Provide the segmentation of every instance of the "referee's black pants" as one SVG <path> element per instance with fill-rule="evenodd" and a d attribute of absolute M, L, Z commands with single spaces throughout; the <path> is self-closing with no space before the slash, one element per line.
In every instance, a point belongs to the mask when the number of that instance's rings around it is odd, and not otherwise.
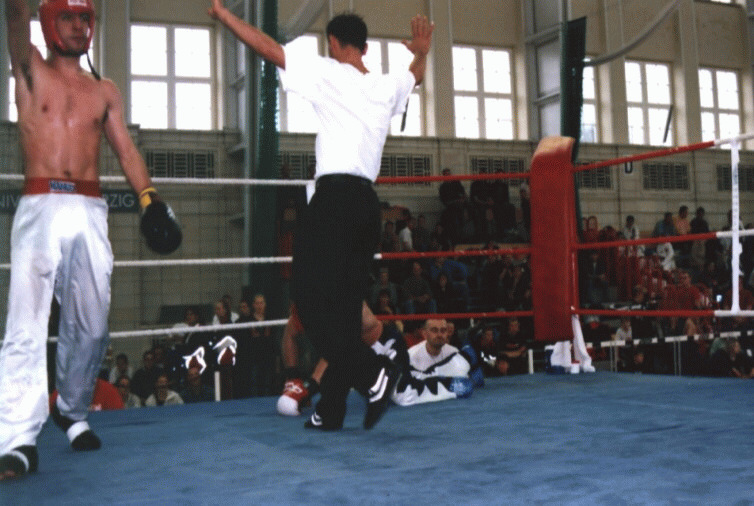
<path fill-rule="evenodd" d="M 305 211 L 294 240 L 292 291 L 302 325 L 316 350 L 329 364 L 321 382 L 321 399 L 315 409 L 326 427 L 335 428 L 342 426 L 346 408 L 346 399 L 351 386 L 364 395 L 375 381 L 380 369 L 379 357 L 361 340 L 361 325 L 362 303 L 367 297 L 369 286 L 369 270 L 380 238 L 380 208 L 378 199 L 370 181 L 360 177 L 345 175 L 325 175 L 318 179 L 315 193 Z"/>

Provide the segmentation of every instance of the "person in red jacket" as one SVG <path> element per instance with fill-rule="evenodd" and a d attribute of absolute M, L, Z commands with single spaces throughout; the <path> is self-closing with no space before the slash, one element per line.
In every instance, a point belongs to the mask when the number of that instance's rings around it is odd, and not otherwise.
<path fill-rule="evenodd" d="M 101 379 L 97 378 L 92 402 L 88 411 L 99 411 L 124 409 L 124 403 L 116 387 L 109 383 Z M 50 396 L 50 402 L 51 410 L 57 398 L 58 393 L 56 389 Z"/>

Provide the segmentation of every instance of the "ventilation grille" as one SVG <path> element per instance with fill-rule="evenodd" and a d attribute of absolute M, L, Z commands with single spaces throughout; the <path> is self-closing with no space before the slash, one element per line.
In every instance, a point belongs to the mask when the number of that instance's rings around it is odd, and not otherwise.
<path fill-rule="evenodd" d="M 316 161 L 314 153 L 302 152 L 280 152 L 278 155 L 278 159 L 279 167 L 286 165 L 290 168 L 290 179 L 310 179 L 308 168 L 311 166 L 313 171 Z"/>
<path fill-rule="evenodd" d="M 432 160 L 431 156 L 425 155 L 382 155 L 379 177 L 404 177 L 427 176 L 431 175 L 432 171 Z M 423 185 L 427 187 L 430 183 L 425 182 L 421 183 L 402 183 L 401 186 L 410 185 L 419 186 Z"/>
<path fill-rule="evenodd" d="M 214 151 L 204 150 L 191 151 L 185 150 L 158 150 L 150 149 L 145 152 L 145 161 L 152 177 L 199 178 L 214 178 L 216 154 Z"/>
<path fill-rule="evenodd" d="M 587 189 L 613 189 L 613 184 L 612 171 L 610 167 L 603 167 L 596 169 L 577 173 L 577 180 L 580 188 Z"/>
<path fill-rule="evenodd" d="M 643 188 L 646 190 L 689 190 L 688 165 L 681 163 L 659 162 L 661 163 L 646 163 L 642 165 L 643 175 Z"/>
<path fill-rule="evenodd" d="M 739 165 L 739 191 L 754 192 L 754 166 L 746 165 Z M 716 167 L 717 177 L 717 187 L 718 191 L 723 191 L 730 192 L 732 188 L 731 179 L 731 165 L 719 165 Z"/>
<path fill-rule="evenodd" d="M 476 174 L 485 173 L 489 174 L 499 172 L 508 174 L 513 173 L 528 173 L 528 168 L 526 167 L 525 160 L 520 158 L 471 156 L 470 161 L 471 173 Z M 509 186 L 518 187 L 527 179 L 508 179 Z"/>

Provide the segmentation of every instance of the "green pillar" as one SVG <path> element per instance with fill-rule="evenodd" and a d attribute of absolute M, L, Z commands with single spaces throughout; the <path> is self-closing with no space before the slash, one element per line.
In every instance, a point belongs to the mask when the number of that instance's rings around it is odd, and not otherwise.
<path fill-rule="evenodd" d="M 253 161 L 251 177 L 261 179 L 275 179 L 279 177 L 278 158 L 278 149 L 279 141 L 276 118 L 277 104 L 277 78 L 276 67 L 268 62 L 263 62 L 261 68 L 259 105 L 256 142 L 254 146 L 254 154 L 248 158 Z M 277 256 L 277 242 L 275 226 L 276 210 L 276 187 L 256 185 L 251 187 L 251 205 L 249 209 L 250 214 L 247 218 L 251 224 L 251 256 L 256 257 L 266 257 Z M 249 283 L 252 291 L 264 294 L 268 301 L 268 313 L 272 316 L 283 314 L 277 302 L 280 297 L 279 268 L 278 264 L 261 264 L 252 266 L 250 270 Z M 262 30 L 276 40 L 278 35 L 277 16 L 277 0 L 262 0 Z"/>

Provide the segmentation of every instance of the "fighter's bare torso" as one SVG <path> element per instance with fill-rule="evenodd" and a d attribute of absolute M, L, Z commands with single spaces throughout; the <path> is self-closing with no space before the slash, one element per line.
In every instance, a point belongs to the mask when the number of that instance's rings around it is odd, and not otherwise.
<path fill-rule="evenodd" d="M 45 61 L 38 51 L 34 48 L 28 74 L 18 73 L 16 94 L 20 139 L 25 159 L 25 173 L 27 177 L 60 178 L 94 181 L 99 178 L 98 161 L 101 137 L 104 132 L 108 113 L 117 94 L 115 86 L 108 80 L 99 81 L 70 60 L 52 59 Z"/>

